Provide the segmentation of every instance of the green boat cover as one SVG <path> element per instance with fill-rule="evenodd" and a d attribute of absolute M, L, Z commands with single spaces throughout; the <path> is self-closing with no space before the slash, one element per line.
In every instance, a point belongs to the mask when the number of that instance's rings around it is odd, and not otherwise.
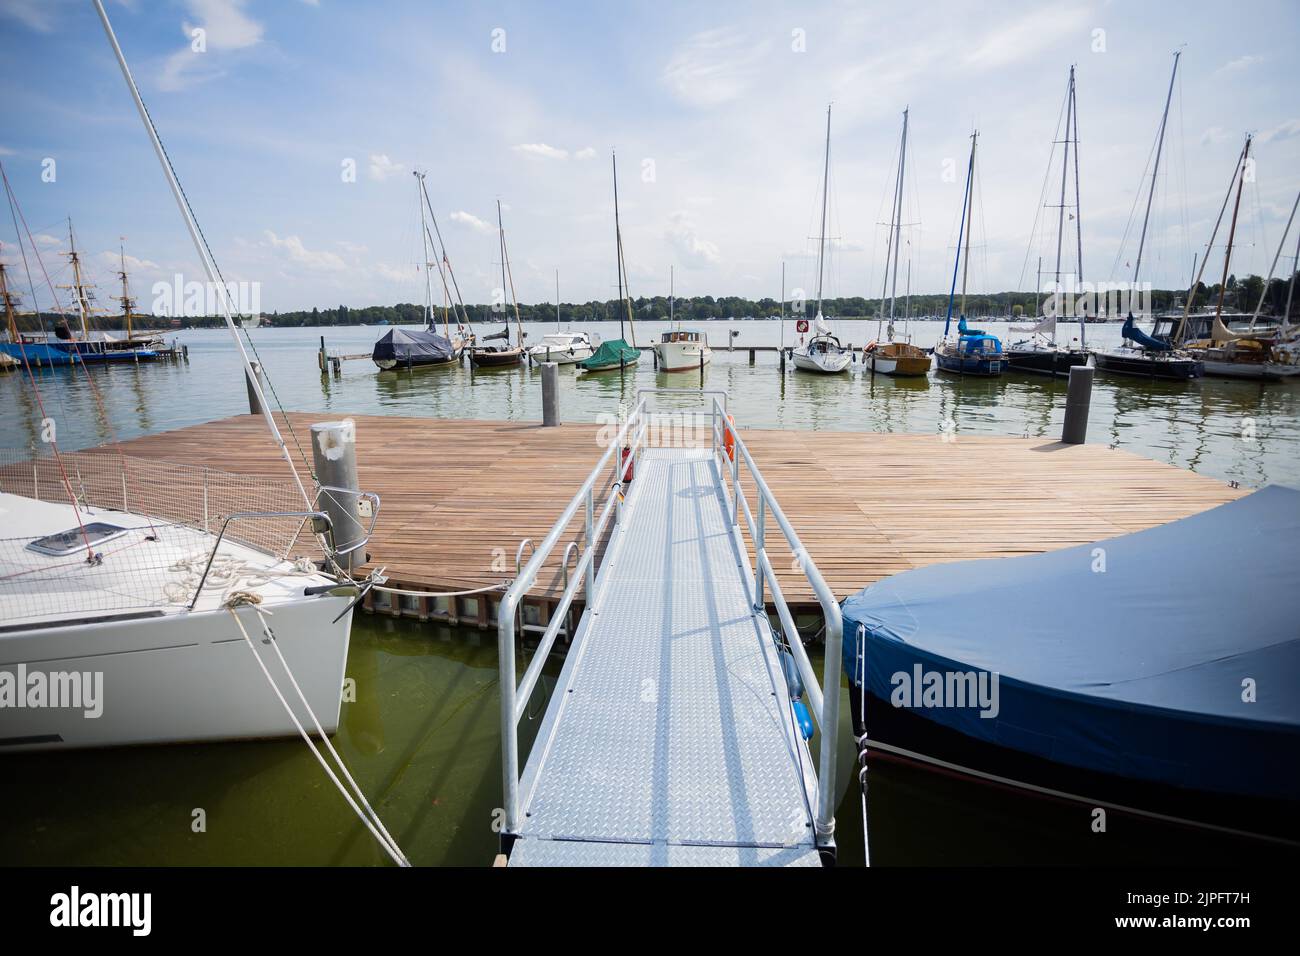
<path fill-rule="evenodd" d="M 640 358 L 640 350 L 630 345 L 624 339 L 614 339 L 602 343 L 599 348 L 588 358 L 576 364 L 581 368 L 588 371 L 592 371 L 618 367 L 621 359 L 623 364 L 632 365 Z"/>

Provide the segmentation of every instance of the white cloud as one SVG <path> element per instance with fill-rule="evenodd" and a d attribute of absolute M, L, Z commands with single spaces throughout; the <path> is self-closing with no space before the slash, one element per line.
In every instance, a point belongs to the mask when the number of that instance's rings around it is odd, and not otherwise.
<path fill-rule="evenodd" d="M 380 182 L 384 181 L 404 171 L 404 166 L 391 161 L 387 154 L 370 154 L 368 171 L 371 179 Z"/>
<path fill-rule="evenodd" d="M 1218 126 L 1212 126 L 1206 130 L 1200 137 L 1199 144 L 1203 146 L 1205 145 L 1222 143 L 1234 137 L 1231 133 Z"/>
<path fill-rule="evenodd" d="M 52 14 L 54 5 L 48 0 L 0 0 L 0 15 L 18 21 L 29 28 L 40 32 L 47 33 L 53 31 L 54 25 Z"/>
<path fill-rule="evenodd" d="M 753 41 L 742 32 L 728 29 L 714 29 L 695 34 L 676 51 L 663 70 L 662 80 L 680 100 L 694 107 L 715 107 L 737 99 L 747 91 L 759 74 L 760 61 L 765 57 L 770 47 L 768 41 Z"/>
<path fill-rule="evenodd" d="M 63 240 L 59 237 L 44 233 L 37 233 L 32 237 L 37 245 L 46 248 L 54 248 L 60 246 Z"/>
<path fill-rule="evenodd" d="M 479 232 L 486 233 L 491 233 L 495 231 L 495 228 L 485 221 L 466 211 L 459 210 L 451 213 L 449 217 L 451 221 L 465 225 Z"/>
<path fill-rule="evenodd" d="M 1300 120 L 1292 119 L 1286 121 L 1275 127 L 1260 134 L 1257 138 L 1258 144 L 1265 144 L 1289 139 L 1300 135 Z"/>
<path fill-rule="evenodd" d="M 1087 11 L 1081 7 L 1072 10 L 1049 7 L 1030 13 L 1015 21 L 998 23 L 965 57 L 966 65 L 987 68 L 1004 67 L 1032 56 L 1057 40 L 1081 30 L 1087 21 Z"/>
<path fill-rule="evenodd" d="M 700 267 L 718 264 L 720 260 L 719 250 L 716 244 L 699 236 L 695 225 L 686 212 L 679 210 L 670 214 L 670 225 L 665 236 L 676 251 L 682 264 L 691 267 Z"/>
<path fill-rule="evenodd" d="M 589 146 L 577 151 L 573 154 L 573 158 L 577 160 L 589 160 L 595 158 L 596 152 L 593 147 Z"/>
<path fill-rule="evenodd" d="M 161 268 L 158 263 L 151 260 L 138 258 L 128 254 L 123 257 L 119 251 L 105 251 L 99 253 L 97 259 L 115 273 L 125 262 L 125 268 L 128 273 L 147 271 L 156 271 Z"/>
<path fill-rule="evenodd" d="M 513 151 L 544 158 L 563 160 L 568 158 L 569 154 L 567 150 L 551 146 L 544 143 L 528 143 L 512 146 Z"/>
<path fill-rule="evenodd" d="M 1265 59 L 1262 55 L 1244 55 L 1228 62 L 1219 67 L 1215 72 L 1216 74 L 1223 73 L 1241 72 L 1256 64 L 1261 62 Z"/>
<path fill-rule="evenodd" d="M 12 155 L 16 155 L 16 152 L 8 147 L 0 146 L 0 155 L 7 156 Z"/>
<path fill-rule="evenodd" d="M 336 253 L 325 251 L 311 251 L 306 248 L 299 237 L 295 235 L 279 237 L 271 230 L 264 230 L 265 241 L 261 244 L 279 253 L 284 253 L 291 262 L 316 270 L 329 271 L 339 271 L 347 268 L 344 260 Z"/>
<path fill-rule="evenodd" d="M 165 91 L 175 91 L 221 75 L 218 55 L 248 49 L 262 43 L 264 26 L 244 13 L 245 0 L 186 0 L 187 9 L 197 22 L 183 21 L 180 29 L 187 44 L 166 58 L 158 83 Z M 191 46 L 194 40 L 193 31 L 199 27 L 204 31 L 205 51 L 197 52 Z"/>

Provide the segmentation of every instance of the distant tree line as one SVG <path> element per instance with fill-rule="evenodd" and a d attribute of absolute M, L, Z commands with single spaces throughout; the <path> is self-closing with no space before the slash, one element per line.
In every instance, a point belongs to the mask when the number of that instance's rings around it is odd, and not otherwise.
<path fill-rule="evenodd" d="M 332 308 L 263 313 L 262 324 L 276 327 L 301 327 L 377 325 L 417 325 L 423 321 L 423 305 L 401 302 L 395 305 L 352 308 L 342 305 Z M 685 322 L 754 318 L 776 318 L 782 314 L 781 302 L 768 296 L 757 300 L 733 296 L 707 296 L 681 297 L 673 301 L 673 315 Z M 1038 298 L 1026 291 L 967 295 L 966 314 L 974 319 L 1036 314 Z M 618 321 L 626 307 L 614 299 L 561 304 L 560 314 L 562 322 Z M 1253 312 L 1265 283 L 1261 276 L 1250 275 L 1240 280 L 1230 275 L 1224 294 L 1224 311 Z M 839 319 L 875 319 L 880 313 L 882 299 L 851 296 L 823 300 L 823 315 Z M 668 297 L 636 297 L 631 303 L 633 316 L 637 321 L 669 319 Z M 917 317 L 946 315 L 948 294 L 913 294 L 910 298 L 910 314 Z M 514 308 L 494 312 L 490 305 L 477 304 L 464 307 L 472 323 L 488 325 L 514 320 Z M 1289 279 L 1271 279 L 1262 313 L 1280 316 L 1286 305 Z M 523 322 L 555 322 L 555 303 L 519 304 L 519 315 Z M 1152 309 L 1158 313 L 1183 306 L 1187 290 L 1152 290 Z M 132 319 L 134 329 L 176 329 L 171 317 L 135 314 Z M 1200 283 L 1195 292 L 1196 308 L 1215 308 L 1221 285 Z M 181 317 L 181 328 L 211 328 L 225 324 L 221 316 Z M 786 318 L 813 317 L 817 302 L 808 300 L 800 313 L 798 303 L 786 302 Z M 123 326 L 122 316 L 97 316 L 93 324 L 97 329 L 120 330 Z M 53 313 L 41 313 L 48 330 L 65 321 L 75 329 L 79 320 Z M 40 323 L 31 314 L 18 316 L 19 329 L 34 330 Z M 1300 314 L 1300 294 L 1291 305 L 1293 322 Z M 895 317 L 904 315 L 905 302 L 901 297 L 895 304 Z M 441 326 L 444 312 L 440 306 L 432 311 L 435 322 Z"/>

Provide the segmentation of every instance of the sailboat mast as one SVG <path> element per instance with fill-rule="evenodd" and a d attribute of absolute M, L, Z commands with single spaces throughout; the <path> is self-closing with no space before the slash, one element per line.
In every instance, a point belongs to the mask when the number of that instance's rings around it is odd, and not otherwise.
<path fill-rule="evenodd" d="M 623 262 L 620 225 L 619 220 L 618 191 L 616 160 L 616 152 L 611 149 L 611 157 L 612 163 L 616 234 L 616 257 L 618 292 L 621 306 L 625 304 L 623 288 Z M 623 310 L 620 309 L 619 317 L 620 329 L 620 339 L 624 339 L 624 331 Z"/>
<path fill-rule="evenodd" d="M 893 323 L 895 312 L 895 305 L 898 263 L 900 251 L 902 209 L 905 169 L 909 107 L 905 109 L 903 115 L 903 127 L 901 140 L 899 164 L 896 187 L 893 237 L 892 241 L 893 255 L 893 265 L 890 294 L 889 328 L 891 341 L 893 334 Z"/>
<path fill-rule="evenodd" d="M 820 319 L 822 313 L 824 261 L 826 233 L 826 223 L 828 199 L 829 155 L 830 136 L 831 106 L 828 104 L 824 158 L 823 190 L 818 260 L 817 315 Z"/>
<path fill-rule="evenodd" d="M 1054 310 L 1054 316 L 1059 316 L 1062 290 L 1061 279 L 1061 265 L 1065 220 L 1065 197 L 1068 174 L 1070 153 L 1070 131 L 1073 100 L 1074 65 L 1071 65 L 1067 88 L 1067 99 L 1064 129 L 1063 153 L 1058 215 L 1058 228 L 1055 270 L 1055 288 L 1054 293 L 1057 306 Z M 1055 345 L 1055 320 L 1052 327 L 1051 342 Z"/>
<path fill-rule="evenodd" d="M 505 312 L 505 305 L 504 300 L 508 290 L 506 279 L 505 253 L 504 232 L 502 221 L 500 200 L 497 200 L 499 228 L 499 249 L 501 260 L 501 272 L 502 284 L 501 288 L 502 306 L 502 311 Z M 506 317 L 507 327 L 507 345 L 508 343 L 508 316 Z"/>
<path fill-rule="evenodd" d="M 524 345 L 524 337 L 517 297 L 513 283 L 513 277 L 508 258 L 508 252 L 505 241 L 503 224 L 501 226 L 501 210 L 500 201 L 497 200 L 504 276 L 503 274 L 503 283 L 508 276 L 510 294 L 515 316 L 517 343 L 521 350 Z"/>
<path fill-rule="evenodd" d="M 957 253 L 954 260 L 954 266 L 946 317 L 943 337 L 946 338 L 949 332 L 955 294 L 958 270 L 962 258 L 961 249 L 966 226 L 967 208 L 969 204 L 974 160 L 974 142 L 972 138 L 972 149 L 968 164 L 968 172 L 966 184 L 963 195 L 963 206 L 960 220 Z"/>
<path fill-rule="evenodd" d="M 1250 329 L 1253 332 L 1268 292 L 1268 286 L 1272 279 L 1279 260 L 1280 260 L 1298 208 L 1300 208 L 1300 194 L 1298 194 L 1285 227 L 1274 259 L 1271 264 L 1262 289 L 1261 294 L 1251 320 Z"/>
<path fill-rule="evenodd" d="M 1140 238 L 1137 256 L 1134 267 L 1134 293 L 1138 281 L 1154 192 L 1162 153 L 1169 110 L 1181 51 L 1174 53 L 1174 62 L 1162 117 L 1159 128 L 1156 152 Z"/>
<path fill-rule="evenodd" d="M 126 336 L 129 343 L 133 336 L 132 321 L 132 309 L 133 301 L 129 294 L 128 277 L 125 269 L 124 252 L 124 246 L 120 246 L 120 267 L 119 276 L 122 286 L 122 293 L 120 299 L 123 309 Z"/>
<path fill-rule="evenodd" d="M 1076 89 L 1074 75 L 1074 66 L 1071 67 L 1070 106 L 1073 120 L 1074 159 L 1076 243 L 1077 241 L 1077 288 L 1082 289 L 1083 277 L 1082 260 L 1081 216 L 1079 173 L 1079 142 L 1078 135 Z M 1080 337 L 1080 347 L 1086 347 L 1086 313 L 1081 312 L 1079 317 Z"/>
<path fill-rule="evenodd" d="M 784 347 L 784 321 L 786 294 L 785 262 L 782 262 L 782 272 L 780 314 L 779 325 L 780 323 L 780 343 L 783 350 Z"/>
<path fill-rule="evenodd" d="M 211 258 L 177 178 L 141 97 L 102 3 L 96 0 L 95 6 L 120 68 L 182 216 L 210 282 L 217 285 L 219 276 L 215 263 Z M 296 485 L 308 508 L 313 507 L 312 499 L 307 493 L 276 423 L 258 377 L 253 371 L 230 308 L 229 296 L 223 295 L 221 299 L 225 322 L 243 362 L 248 386 L 256 397 L 269 430 L 291 472 Z"/>
<path fill-rule="evenodd" d="M 424 306 L 424 324 L 426 329 L 432 327 L 431 308 L 431 286 L 428 229 L 425 217 L 425 210 L 423 200 L 423 174 L 418 171 L 412 171 L 417 181 L 417 202 L 420 210 L 423 259 L 425 305 Z"/>
<path fill-rule="evenodd" d="M 1297 244 L 1290 279 L 1288 283 L 1288 291 L 1285 308 L 1282 319 L 1282 332 L 1286 333 L 1290 326 L 1290 317 L 1297 272 L 1300 272 L 1300 230 L 1297 230 Z"/>
<path fill-rule="evenodd" d="M 88 329 L 88 318 L 89 306 L 80 269 L 80 257 L 76 250 L 74 236 L 71 219 L 69 217 L 68 224 L 70 251 L 68 255 L 73 268 L 74 278 L 73 289 L 75 293 L 79 311 L 83 342 L 89 338 Z"/>
<path fill-rule="evenodd" d="M 6 269 L 4 263 L 0 262 L 0 298 L 4 305 L 10 341 L 16 344 L 19 340 L 19 333 L 17 328 L 14 307 L 15 297 L 8 291 Z"/>
<path fill-rule="evenodd" d="M 556 310 L 557 332 L 561 331 L 560 312 L 559 274 L 557 269 L 555 273 L 556 287 Z"/>
<path fill-rule="evenodd" d="M 1220 319 L 1225 295 L 1232 251 L 1245 177 L 1245 168 L 1247 163 L 1252 137 L 1248 134 L 1245 141 L 1239 168 L 1237 182 L 1237 192 L 1227 240 L 1220 290 L 1216 308 L 1216 321 Z"/>
<path fill-rule="evenodd" d="M 973 180 L 975 172 L 975 161 L 978 131 L 972 133 L 972 143 L 968 175 L 966 212 L 967 216 L 965 234 L 965 249 L 963 257 L 962 282 L 962 294 L 960 315 L 964 317 L 966 310 L 966 297 L 970 247 L 973 218 Z"/>

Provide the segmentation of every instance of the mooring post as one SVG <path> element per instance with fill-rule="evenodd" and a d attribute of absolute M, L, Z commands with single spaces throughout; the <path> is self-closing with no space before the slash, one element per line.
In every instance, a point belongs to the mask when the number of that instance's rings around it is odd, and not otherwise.
<path fill-rule="evenodd" d="M 750 347 L 748 356 L 749 360 L 749 365 L 751 366 L 755 365 L 755 349 Z"/>
<path fill-rule="evenodd" d="M 349 572 L 366 560 L 362 549 L 344 554 L 339 553 L 360 542 L 366 532 L 359 513 L 357 488 L 359 488 L 355 446 L 355 423 L 350 419 L 312 424 L 311 429 L 314 468 L 321 490 L 318 508 L 329 516 L 332 524 L 334 559 L 340 567 Z"/>
<path fill-rule="evenodd" d="M 249 361 L 249 367 L 252 373 L 251 377 L 246 371 L 246 384 L 250 415 L 262 415 L 262 408 L 257 396 L 257 391 L 254 385 L 254 377 L 256 377 L 257 385 L 261 385 L 261 367 L 258 361 Z"/>
<path fill-rule="evenodd" d="M 320 336 L 320 344 L 318 352 L 318 363 L 319 369 L 322 375 L 327 374 L 328 365 L 327 360 L 327 353 L 324 336 Z"/>
<path fill-rule="evenodd" d="M 1069 376 L 1065 414 L 1061 442 L 1071 444 L 1081 444 L 1085 442 L 1094 372 L 1093 366 L 1071 366 Z"/>
<path fill-rule="evenodd" d="M 559 408 L 559 393 L 558 364 L 553 362 L 546 362 L 541 364 L 541 371 L 543 427 L 554 427 L 560 424 Z"/>

